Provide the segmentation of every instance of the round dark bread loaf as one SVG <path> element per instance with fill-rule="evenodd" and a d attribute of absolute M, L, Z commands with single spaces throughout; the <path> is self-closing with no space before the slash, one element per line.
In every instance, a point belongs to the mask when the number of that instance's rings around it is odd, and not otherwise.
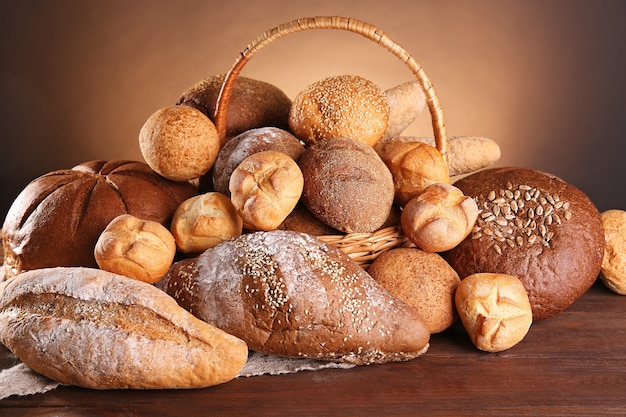
<path fill-rule="evenodd" d="M 284 92 L 270 83 L 239 76 L 234 84 L 227 114 L 226 131 L 226 138 L 230 138 L 250 129 L 271 126 L 288 129 L 288 119 L 292 101 Z M 182 93 L 176 104 L 192 106 L 200 110 L 208 116 L 215 123 L 214 115 L 218 97 L 225 77 L 224 73 L 203 79 Z"/>
<path fill-rule="evenodd" d="M 395 191 L 391 173 L 385 164 L 371 146 L 352 139 L 339 138 L 323 140 L 308 146 L 300 158 L 299 163 L 304 179 L 302 202 L 315 216 L 326 224 L 345 233 L 368 233 L 379 229 L 389 218 L 392 208 Z"/>
<path fill-rule="evenodd" d="M 577 188 L 550 174 L 525 168 L 506 167 L 489 169 L 472 174 L 456 182 L 456 186 L 477 202 L 480 212 L 475 227 L 468 237 L 456 247 L 445 254 L 446 258 L 462 279 L 474 273 L 500 273 L 516 276 L 522 281 L 528 293 L 535 320 L 545 319 L 561 311 L 570 305 L 591 287 L 600 272 L 604 249 L 604 235 L 600 213 L 587 195 Z"/>
<path fill-rule="evenodd" d="M 5 277 L 13 276 L 23 271 L 53 266 L 74 266 L 97 267 L 94 252 L 96 242 L 110 221 L 121 214 L 130 214 L 142 219 L 159 222 L 168 228 L 174 212 L 183 201 L 198 193 L 196 188 L 187 182 L 175 182 L 158 175 L 145 162 L 117 161 L 93 161 L 84 163 L 68 169 L 51 172 L 33 180 L 17 197 L 10 208 L 2 228 L 2 241 L 5 259 Z"/>
<path fill-rule="evenodd" d="M 196 258 L 190 258 L 177 263 L 157 286 L 166 291 L 183 307 L 199 318 L 245 341 L 253 351 L 287 357 L 301 357 L 361 364 L 406 360 L 419 356 L 428 348 L 429 331 L 415 309 L 392 296 L 353 260 L 339 250 L 310 235 L 291 231 L 276 230 L 246 234 L 208 250 Z"/>
<path fill-rule="evenodd" d="M 269 150 L 281 152 L 289 156 L 296 161 L 298 160 L 304 151 L 304 145 L 294 136 L 285 130 L 274 127 L 262 127 L 248 130 L 227 141 L 219 152 L 212 171 L 214 190 L 220 192 L 225 195 L 230 196 L 229 183 L 232 173 L 244 159 L 253 154 Z"/>

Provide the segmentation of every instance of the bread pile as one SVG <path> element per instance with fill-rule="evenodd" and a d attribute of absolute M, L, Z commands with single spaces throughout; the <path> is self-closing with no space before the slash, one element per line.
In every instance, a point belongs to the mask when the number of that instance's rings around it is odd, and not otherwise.
<path fill-rule="evenodd" d="M 358 75 L 329 76 L 304 88 L 292 101 L 275 85 L 241 76 L 236 80 L 223 138 L 215 128 L 214 111 L 224 76 L 216 74 L 187 89 L 175 104 L 161 108 L 148 118 L 137 136 L 145 162 L 93 161 L 37 178 L 17 197 L 3 225 L 4 277 L 0 294 L 0 340 L 34 370 L 61 382 L 95 388 L 190 388 L 226 382 L 242 369 L 249 350 L 278 356 L 367 364 L 414 359 L 428 350 L 431 334 L 444 332 L 459 318 L 478 349 L 493 352 L 508 349 L 522 341 L 534 320 L 545 319 L 565 309 L 587 290 L 601 271 L 605 245 L 604 225 L 595 206 L 580 190 L 549 174 L 522 168 L 487 168 L 500 158 L 500 147 L 491 139 L 465 136 L 449 139 L 449 163 L 431 139 L 401 136 L 424 109 L 425 95 L 416 81 L 384 88 Z M 407 244 L 382 251 L 369 265 L 359 263 L 319 236 L 348 233 L 364 237 L 387 227 L 403 231 Z M 603 276 L 612 283 L 624 282 L 623 253 L 618 239 L 611 238 Z M 611 231 L 623 229 L 624 219 L 611 216 Z"/>

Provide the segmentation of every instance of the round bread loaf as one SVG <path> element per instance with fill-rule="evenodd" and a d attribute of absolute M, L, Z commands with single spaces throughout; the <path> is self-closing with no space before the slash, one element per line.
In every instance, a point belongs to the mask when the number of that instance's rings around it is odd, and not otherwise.
<path fill-rule="evenodd" d="M 585 193 L 551 174 L 525 168 L 505 167 L 480 171 L 458 181 L 454 184 L 467 195 L 475 199 L 480 211 L 475 227 L 467 238 L 445 255 L 447 259 L 462 278 L 475 273 L 501 273 L 516 276 L 522 281 L 528 293 L 535 320 L 545 319 L 565 309 L 583 294 L 595 281 L 600 271 L 604 250 L 604 235 L 600 213 Z"/>
<path fill-rule="evenodd" d="M 145 163 L 128 161 L 91 161 L 68 169 L 51 172 L 32 181 L 17 197 L 10 208 L 2 228 L 2 241 L 5 259 L 5 276 L 12 276 L 26 270 L 57 266 L 82 266 L 97 267 L 94 255 L 94 247 L 99 236 L 112 220 L 121 214 L 131 214 L 139 218 L 158 222 L 168 227 L 175 209 L 186 199 L 196 194 L 196 188 L 186 182 L 176 182 L 168 180 L 157 174 Z"/>
<path fill-rule="evenodd" d="M 307 234 L 280 230 L 245 234 L 206 251 L 197 257 L 177 262 L 158 286 L 175 298 L 179 304 L 197 317 L 245 341 L 251 350 L 267 354 L 289 357 L 303 357 L 360 364 L 378 363 L 411 359 L 421 354 L 427 349 L 430 336 L 428 329 L 414 308 L 395 298 L 362 269 L 358 264 L 337 248 Z"/>
<path fill-rule="evenodd" d="M 368 268 L 368 273 L 378 282 L 393 295 L 415 308 L 428 327 L 431 333 L 438 333 L 450 327 L 456 318 L 454 302 L 454 293 L 461 280 L 456 272 L 439 254 L 427 252 L 417 248 L 396 248 L 380 254 Z"/>
<path fill-rule="evenodd" d="M 394 186 L 391 173 L 372 147 L 352 139 L 338 138 L 321 141 L 307 147 L 299 162 L 304 178 L 304 186 L 302 200 L 306 207 L 319 219 L 335 229 L 348 233 L 373 232 L 382 226 L 389 217 L 394 199 Z"/>
<path fill-rule="evenodd" d="M 292 101 L 281 89 L 269 83 L 249 78 L 239 76 L 235 81 L 228 107 L 226 123 L 226 138 L 230 138 L 250 129 L 271 126 L 288 129 L 288 120 Z M 215 123 L 214 115 L 219 94 L 225 77 L 223 73 L 202 80 L 183 92 L 176 104 L 192 106 L 202 111 Z"/>
<path fill-rule="evenodd" d="M 455 295 L 455 305 L 464 327 L 469 335 L 472 342 L 478 349 L 489 352 L 499 352 L 510 348 L 522 341 L 528 332 L 532 323 L 532 309 L 524 286 L 517 277 L 505 274 L 481 273 L 468 276 L 458 285 Z"/>
<path fill-rule="evenodd" d="M 284 153 L 291 157 L 294 161 L 298 161 L 304 150 L 303 144 L 294 136 L 285 130 L 273 127 L 265 127 L 259 128 L 251 129 L 238 135 L 227 142 L 220 150 L 214 165 L 213 176 L 213 189 L 230 197 L 229 184 L 232 173 L 243 160 L 252 154 L 264 151 L 276 151 Z"/>
<path fill-rule="evenodd" d="M 294 100 L 289 115 L 289 125 L 293 133 L 307 144 L 315 143 L 326 139 L 347 137 L 374 146 L 384 135 L 388 125 L 389 115 L 389 105 L 385 93 L 376 85 L 370 81 L 358 76 L 345 75 L 326 78 L 312 84 L 298 94 Z"/>

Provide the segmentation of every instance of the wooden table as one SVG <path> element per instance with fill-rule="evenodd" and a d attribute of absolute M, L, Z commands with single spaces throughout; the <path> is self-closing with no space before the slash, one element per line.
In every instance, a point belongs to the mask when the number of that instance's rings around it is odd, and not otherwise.
<path fill-rule="evenodd" d="M 626 416 L 626 297 L 612 293 L 599 282 L 567 310 L 549 319 L 534 323 L 527 337 L 513 349 L 497 354 L 488 354 L 474 349 L 459 323 L 443 333 L 432 337 L 430 350 L 423 356 L 409 362 L 352 368 L 309 371 L 286 375 L 239 378 L 222 385 L 198 390 L 137 391 L 131 390 L 99 391 L 70 387 L 61 387 L 46 393 L 22 397 L 10 397 L 0 402 L 1 416 L 205 416 L 412 416 Z"/>

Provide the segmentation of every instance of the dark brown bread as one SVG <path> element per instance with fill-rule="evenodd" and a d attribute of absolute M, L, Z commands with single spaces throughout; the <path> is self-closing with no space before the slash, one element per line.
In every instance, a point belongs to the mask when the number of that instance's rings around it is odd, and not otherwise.
<path fill-rule="evenodd" d="M 5 259 L 5 275 L 9 277 L 27 270 L 57 266 L 74 266 L 97 267 L 93 251 L 97 240 L 110 221 L 121 214 L 130 214 L 145 220 L 156 221 L 168 227 L 174 212 L 183 201 L 197 193 L 196 188 L 185 182 L 173 182 L 158 175 L 145 163 L 129 161 L 90 161 L 73 168 L 51 172 L 32 181 L 18 196 L 11 206 L 3 226 L 2 237 Z"/>
<path fill-rule="evenodd" d="M 289 357 L 303 357 L 360 364 L 378 363 L 411 359 L 423 353 L 428 347 L 429 331 L 414 309 L 391 295 L 356 263 L 338 249 L 304 233 L 277 230 L 247 234 L 206 251 L 197 258 L 184 260 L 174 265 L 169 274 L 157 285 L 175 298 L 179 304 L 198 317 L 217 327 L 246 341 L 250 349 L 263 353 Z"/>
<path fill-rule="evenodd" d="M 244 159 L 253 154 L 269 150 L 281 152 L 289 156 L 296 161 L 298 160 L 304 151 L 304 146 L 297 138 L 287 131 L 273 127 L 263 127 L 249 130 L 240 134 L 228 141 L 226 143 L 219 152 L 212 172 L 214 190 L 226 195 L 230 197 L 229 183 L 232 173 Z"/>
<path fill-rule="evenodd" d="M 271 126 L 288 130 L 288 122 L 291 100 L 282 90 L 272 84 L 257 80 L 239 76 L 235 82 L 227 111 L 226 137 L 230 138 L 250 129 Z M 176 104 L 192 106 L 202 111 L 215 123 L 214 115 L 218 97 L 224 78 L 224 74 L 209 77 L 198 82 L 183 93 Z"/>
<path fill-rule="evenodd" d="M 171 297 L 149 284 L 100 270 L 89 268 L 65 268 L 59 267 L 26 272 L 0 285 L 0 341 L 31 369 L 58 382 L 96 389 L 113 389 L 200 388 L 225 382 L 235 377 L 247 361 L 248 349 L 244 342 L 194 317 L 178 305 Z"/>
<path fill-rule="evenodd" d="M 600 213 L 586 194 L 572 185 L 548 173 L 523 168 L 505 167 L 481 171 L 457 181 L 455 185 L 477 202 L 480 212 L 474 229 L 466 239 L 445 255 L 462 279 L 474 273 L 499 273 L 513 275 L 520 279 L 528 292 L 534 320 L 545 319 L 565 309 L 583 294 L 595 281 L 600 271 L 604 249 L 604 235 Z"/>
<path fill-rule="evenodd" d="M 387 167 L 371 146 L 352 139 L 339 138 L 323 140 L 308 146 L 298 162 L 304 177 L 302 202 L 317 218 L 335 229 L 348 233 L 368 233 L 379 229 L 390 216 L 395 193 L 392 175 Z"/>

